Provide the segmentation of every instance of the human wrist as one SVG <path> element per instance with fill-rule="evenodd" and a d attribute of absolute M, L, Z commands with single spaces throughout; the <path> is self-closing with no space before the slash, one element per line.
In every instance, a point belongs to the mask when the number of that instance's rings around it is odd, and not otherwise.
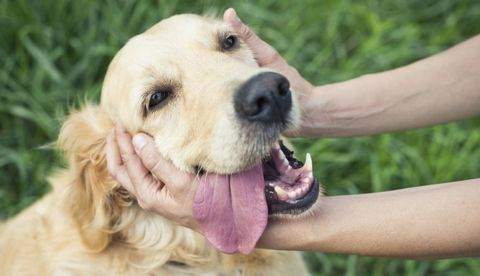
<path fill-rule="evenodd" d="M 341 82 L 318 86 L 314 88 L 312 93 L 308 100 L 304 101 L 303 106 L 303 115 L 301 129 L 302 136 L 315 138 L 324 137 L 341 137 L 365 135 L 377 133 L 375 129 L 376 125 L 382 118 L 370 118 L 372 113 L 379 114 L 384 107 L 379 99 L 378 90 L 370 75 L 366 75 L 358 78 Z"/>
<path fill-rule="evenodd" d="M 261 248 L 281 250 L 302 250 L 312 241 L 312 237 L 310 229 L 306 223 L 309 219 L 305 218 L 289 219 L 276 217 L 278 218 L 270 218 L 266 229 L 262 236 L 258 242 L 257 247 Z"/>
<path fill-rule="evenodd" d="M 298 130 L 298 136 L 303 137 L 317 138 L 331 135 L 330 130 L 324 127 L 331 124 L 332 118 L 331 112 L 333 111 L 333 107 L 335 103 L 332 94 L 334 89 L 333 85 L 321 85 L 323 86 L 312 87 L 309 94 L 305 95 L 301 95 L 305 98 L 300 98 L 301 107 L 301 117 L 300 126 Z"/>

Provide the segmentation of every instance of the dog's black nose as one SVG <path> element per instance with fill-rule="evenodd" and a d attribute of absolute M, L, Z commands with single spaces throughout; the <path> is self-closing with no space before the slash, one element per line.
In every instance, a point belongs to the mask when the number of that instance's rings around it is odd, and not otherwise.
<path fill-rule="evenodd" d="M 265 72 L 252 77 L 243 84 L 236 93 L 234 100 L 234 106 L 236 111 L 239 116 L 250 121 L 270 123 L 286 123 L 286 119 L 292 105 L 292 101 L 289 82 L 285 77 L 277 73 L 269 72 Z"/>

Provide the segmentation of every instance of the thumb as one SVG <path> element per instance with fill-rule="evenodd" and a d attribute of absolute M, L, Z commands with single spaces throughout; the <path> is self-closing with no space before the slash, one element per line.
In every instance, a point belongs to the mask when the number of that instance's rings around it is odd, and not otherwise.
<path fill-rule="evenodd" d="M 247 45 L 252 51 L 260 66 L 264 66 L 273 63 L 280 57 L 277 51 L 272 47 L 264 41 L 257 36 L 248 26 L 243 23 L 237 15 L 233 8 L 228 8 L 224 13 L 223 18 L 225 22 L 229 23 L 236 33 L 244 40 Z"/>
<path fill-rule="evenodd" d="M 167 160 L 162 156 L 158 150 L 156 145 L 152 137 L 143 133 L 138 133 L 132 138 L 132 142 L 135 150 L 144 165 L 153 175 L 167 186 L 169 186 L 169 180 L 174 179 L 178 179 L 184 176 L 184 173 L 178 170 L 171 162 Z M 176 187 L 169 187 L 169 189 L 174 188 Z"/>

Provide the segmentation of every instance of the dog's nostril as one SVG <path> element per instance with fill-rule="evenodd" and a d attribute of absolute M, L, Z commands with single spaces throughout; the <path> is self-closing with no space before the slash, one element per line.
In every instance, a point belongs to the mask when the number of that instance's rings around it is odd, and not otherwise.
<path fill-rule="evenodd" d="M 265 109 L 268 104 L 268 100 L 264 97 L 260 97 L 257 101 L 257 107 L 256 114 L 260 113 L 261 111 Z"/>
<path fill-rule="evenodd" d="M 283 82 L 283 81 L 279 83 L 278 88 L 278 94 L 281 96 L 286 96 L 288 94 L 289 90 L 289 83 L 287 82 Z"/>

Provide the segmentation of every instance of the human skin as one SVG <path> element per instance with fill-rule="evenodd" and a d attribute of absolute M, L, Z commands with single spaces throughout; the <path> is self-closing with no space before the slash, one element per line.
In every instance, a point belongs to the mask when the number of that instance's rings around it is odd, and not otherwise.
<path fill-rule="evenodd" d="M 302 103 L 305 111 L 300 132 L 301 136 L 318 137 L 332 137 L 370 135 L 431 126 L 480 115 L 480 36 L 476 36 L 441 53 L 400 68 L 384 72 L 367 75 L 344 82 L 316 87 L 310 95 L 309 100 Z"/>
<path fill-rule="evenodd" d="M 333 137 L 367 135 L 424 127 L 480 115 L 480 35 L 439 54 L 394 70 L 364 76 L 344 82 L 315 87 L 305 80 L 270 46 L 259 38 L 238 19 L 233 9 L 228 9 L 223 17 L 252 50 L 260 66 L 273 68 L 287 77 L 298 96 L 302 112 L 301 127 L 287 134 L 311 137 Z M 272 218 L 257 246 L 266 248 L 305 250 L 403 258 L 441 258 L 480 255 L 480 249 L 480 179 L 469 180 L 370 194 L 324 197 L 310 215 L 294 219 Z M 200 231 L 190 208 L 174 208 L 180 206 L 191 206 L 197 185 L 194 177 L 178 171 L 158 153 L 151 137 L 141 133 L 131 137 L 120 125 L 107 138 L 107 156 L 110 173 L 124 186 L 137 197 L 140 206 L 163 215 L 180 224 Z"/>
<path fill-rule="evenodd" d="M 376 193 L 355 195 L 324 197 L 321 201 L 319 207 L 312 215 L 293 220 L 272 219 L 257 246 L 273 249 L 287 249 L 343 253 L 387 257 L 421 259 L 431 259 L 480 255 L 480 208 L 478 202 L 480 194 L 480 179 L 470 180 Z"/>

